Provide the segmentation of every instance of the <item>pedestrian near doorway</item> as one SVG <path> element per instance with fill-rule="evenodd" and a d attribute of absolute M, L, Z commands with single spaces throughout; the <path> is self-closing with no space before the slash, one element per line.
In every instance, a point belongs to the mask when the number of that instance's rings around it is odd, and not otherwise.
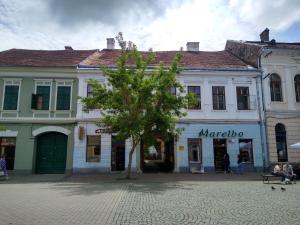
<path fill-rule="evenodd" d="M 4 176 L 5 176 L 6 179 L 8 179 L 8 174 L 6 166 L 6 162 L 5 157 L 6 156 L 2 155 L 0 157 L 0 167 L 2 171 Z"/>
<path fill-rule="evenodd" d="M 226 152 L 223 157 L 224 161 L 224 173 L 230 173 L 230 158 L 228 153 Z"/>

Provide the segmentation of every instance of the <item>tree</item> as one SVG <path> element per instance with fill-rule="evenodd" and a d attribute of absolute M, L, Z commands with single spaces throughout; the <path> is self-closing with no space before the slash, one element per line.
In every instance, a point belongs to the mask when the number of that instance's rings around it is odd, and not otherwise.
<path fill-rule="evenodd" d="M 121 32 L 116 38 L 121 48 L 121 53 L 117 60 L 116 67 L 112 69 L 106 67 L 102 68 L 103 75 L 107 78 L 108 84 L 107 86 L 91 79 L 89 83 L 92 87 L 92 96 L 81 98 L 85 111 L 92 109 L 100 109 L 102 113 L 99 123 L 103 124 L 109 129 L 111 133 L 116 133 L 119 138 L 126 139 L 130 139 L 132 144 L 130 152 L 126 178 L 130 179 L 131 173 L 132 157 L 136 148 L 142 141 L 149 146 L 155 143 L 157 134 L 166 139 L 170 137 L 178 136 L 182 130 L 176 128 L 176 121 L 187 114 L 182 110 L 190 104 L 195 104 L 196 101 L 193 95 L 186 95 L 184 89 L 176 79 L 176 75 L 181 71 L 178 65 L 182 56 L 178 53 L 170 65 L 166 68 L 162 62 L 154 68 L 149 66 L 154 64 L 155 60 L 155 54 L 150 50 L 146 56 L 139 52 L 133 43 L 124 41 Z M 177 94 L 171 93 L 171 88 L 176 88 Z"/>

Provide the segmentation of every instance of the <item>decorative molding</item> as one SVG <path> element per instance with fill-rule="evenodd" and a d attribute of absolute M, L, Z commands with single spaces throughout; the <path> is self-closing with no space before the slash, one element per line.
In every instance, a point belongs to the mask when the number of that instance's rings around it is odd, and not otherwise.
<path fill-rule="evenodd" d="M 57 132 L 62 133 L 66 135 L 72 134 L 71 133 L 71 131 L 65 128 L 57 126 L 44 126 L 46 127 L 42 127 L 37 129 L 32 132 L 32 134 L 34 137 L 40 134 L 47 132 Z"/>

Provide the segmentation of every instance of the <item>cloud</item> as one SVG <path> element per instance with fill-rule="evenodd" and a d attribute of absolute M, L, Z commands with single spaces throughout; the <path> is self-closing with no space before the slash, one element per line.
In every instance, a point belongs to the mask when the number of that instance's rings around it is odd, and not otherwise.
<path fill-rule="evenodd" d="M 252 0 L 191 0 L 187 1 L 179 0 L 172 1 L 164 0 L 98 0 L 81 1 L 77 0 L 0 0 L 0 50 L 13 48 L 50 49 L 63 49 L 64 45 L 70 45 L 75 49 L 83 49 L 106 48 L 106 37 L 115 37 L 118 32 L 122 31 L 126 40 L 132 40 L 142 51 L 151 48 L 155 50 L 178 50 L 181 46 L 185 47 L 187 41 L 200 41 L 200 50 L 223 50 L 227 39 L 244 40 L 258 40 L 260 32 L 266 27 L 270 28 L 270 36 L 278 41 L 289 41 L 291 39 L 277 40 L 277 36 L 288 37 L 285 32 L 289 31 L 295 37 L 300 37 L 300 30 L 292 32 L 288 29 L 300 26 L 300 1 L 294 0 L 279 0 L 275 1 L 267 0 L 262 1 Z"/>
<path fill-rule="evenodd" d="M 91 0 L 87 1 L 83 0 L 48 0 L 50 12 L 54 17 L 60 24 L 68 26 L 72 26 L 78 24 L 83 24 L 87 22 L 101 22 L 108 25 L 115 25 L 126 21 L 129 17 L 133 17 L 137 21 L 141 19 L 145 21 L 145 17 L 149 20 L 159 17 L 163 16 L 167 8 L 178 6 L 183 0 L 172 1 L 171 5 L 169 0 L 164 0 L 95 0 Z"/>

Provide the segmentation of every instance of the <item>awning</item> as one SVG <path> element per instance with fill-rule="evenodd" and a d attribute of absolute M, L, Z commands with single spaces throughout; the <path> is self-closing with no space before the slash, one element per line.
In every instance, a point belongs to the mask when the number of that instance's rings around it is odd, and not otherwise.
<path fill-rule="evenodd" d="M 300 142 L 290 145 L 291 148 L 299 148 L 300 150 Z"/>

